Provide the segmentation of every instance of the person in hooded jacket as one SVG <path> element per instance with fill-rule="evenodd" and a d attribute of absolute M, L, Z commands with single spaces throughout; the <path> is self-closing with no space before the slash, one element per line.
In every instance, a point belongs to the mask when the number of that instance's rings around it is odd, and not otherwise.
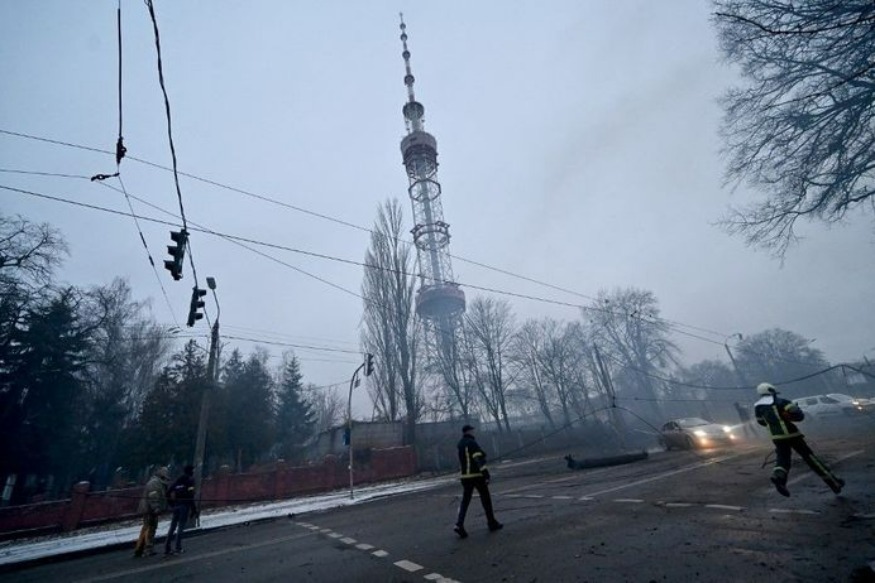
<path fill-rule="evenodd" d="M 462 427 L 463 436 L 457 446 L 461 472 L 461 481 L 463 488 L 463 494 L 454 530 L 459 537 L 464 539 L 469 535 L 463 526 L 474 488 L 477 490 L 487 519 L 488 527 L 490 531 L 500 530 L 503 526 L 495 517 L 488 485 L 490 481 L 490 474 L 486 465 L 486 453 L 480 448 L 473 435 L 474 428 L 470 424 Z"/>
<path fill-rule="evenodd" d="M 804 413 L 796 403 L 777 396 L 778 392 L 774 386 L 766 382 L 758 384 L 757 391 L 761 397 L 754 405 L 755 418 L 758 424 L 768 428 L 775 447 L 776 460 L 770 480 L 781 495 L 789 497 L 790 493 L 787 484 L 791 464 L 792 452 L 795 450 L 811 468 L 836 494 L 840 493 L 845 484 L 844 480 L 838 478 L 822 460 L 814 454 L 795 424 L 804 420 Z"/>
<path fill-rule="evenodd" d="M 139 504 L 138 511 L 143 517 L 143 524 L 135 547 L 134 556 L 139 557 L 144 555 L 149 556 L 156 554 L 153 549 L 159 514 L 166 509 L 166 490 L 169 479 L 169 469 L 164 466 L 157 468 L 145 487 Z"/>
<path fill-rule="evenodd" d="M 178 554 L 183 552 L 182 545 L 183 533 L 189 518 L 197 515 L 194 497 L 195 493 L 194 466 L 189 464 L 184 467 L 183 474 L 178 477 L 168 490 L 172 512 L 171 521 L 165 542 L 165 556 L 172 555 L 171 546 L 175 536 L 175 552 Z"/>

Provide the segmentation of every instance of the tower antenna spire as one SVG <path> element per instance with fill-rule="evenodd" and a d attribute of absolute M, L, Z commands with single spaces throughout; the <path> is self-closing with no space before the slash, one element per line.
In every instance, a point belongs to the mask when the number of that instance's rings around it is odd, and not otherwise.
<path fill-rule="evenodd" d="M 414 86 L 415 78 L 412 74 L 410 59 L 411 55 L 407 45 L 406 23 L 404 21 L 403 13 L 399 12 L 401 33 L 400 37 L 403 47 L 402 55 L 404 59 L 406 72 L 404 82 L 407 87 L 408 93 L 408 102 L 415 102 Z"/>
<path fill-rule="evenodd" d="M 406 28 L 403 13 L 399 13 L 405 72 L 404 82 L 408 97 L 402 108 L 407 134 L 401 141 L 401 152 L 409 183 L 408 192 L 412 206 L 414 225 L 412 232 L 421 270 L 420 284 L 416 298 L 416 312 L 430 328 L 440 360 L 446 362 L 454 352 L 453 344 L 457 320 L 464 313 L 466 305 L 465 294 L 454 280 L 448 245 L 450 240 L 449 224 L 444 221 L 441 200 L 441 187 L 437 174 L 437 139 L 423 129 L 424 106 L 416 100 L 414 90 L 415 79 L 412 73 Z"/>

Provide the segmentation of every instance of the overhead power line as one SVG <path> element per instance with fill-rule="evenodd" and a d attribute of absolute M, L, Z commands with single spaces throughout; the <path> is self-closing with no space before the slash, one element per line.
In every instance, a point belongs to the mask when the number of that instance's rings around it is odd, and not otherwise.
<path fill-rule="evenodd" d="M 129 156 L 131 160 L 159 169 L 172 172 L 216 187 L 248 196 L 305 214 L 364 232 L 374 234 L 373 230 L 332 216 L 319 213 L 266 196 L 191 174 L 175 170 L 147 160 Z M 562 292 L 571 294 L 592 301 L 597 301 L 593 297 L 575 291 L 503 269 L 452 254 L 452 258 L 489 270 Z M 670 319 L 660 317 L 659 319 L 669 325 L 679 333 L 717 345 L 722 345 L 722 341 L 703 338 L 677 329 L 681 327 L 713 335 L 723 339 L 727 336 L 724 332 L 720 332 Z M 0 129 L 0 134 L 4 134 L 69 147 L 106 154 L 111 153 L 104 150 L 7 130 Z M 413 245 L 412 241 L 398 239 L 402 243 Z M 584 306 L 583 309 L 594 309 L 590 306 Z"/>

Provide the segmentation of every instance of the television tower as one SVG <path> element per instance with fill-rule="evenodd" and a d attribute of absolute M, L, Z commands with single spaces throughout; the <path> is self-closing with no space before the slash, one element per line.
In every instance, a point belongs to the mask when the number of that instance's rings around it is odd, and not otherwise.
<path fill-rule="evenodd" d="M 406 73 L 403 81 L 407 88 L 408 99 L 402 109 L 408 134 L 401 141 L 400 147 L 409 183 L 408 193 L 411 200 L 414 224 L 412 232 L 420 268 L 420 284 L 416 298 L 416 312 L 428 326 L 434 330 L 438 349 L 445 358 L 451 356 L 457 318 L 464 313 L 466 305 L 464 293 L 454 281 L 448 245 L 450 240 L 449 225 L 444 221 L 440 196 L 441 188 L 437 175 L 437 143 L 435 137 L 423 130 L 424 106 L 416 100 L 414 92 L 414 77 L 411 71 L 410 54 L 407 44 L 406 26 L 402 13 L 400 27 Z"/>

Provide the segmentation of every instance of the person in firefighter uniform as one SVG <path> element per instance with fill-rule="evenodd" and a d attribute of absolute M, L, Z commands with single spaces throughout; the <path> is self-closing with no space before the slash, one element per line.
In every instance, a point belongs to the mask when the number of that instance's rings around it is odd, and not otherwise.
<path fill-rule="evenodd" d="M 793 402 L 778 396 L 778 392 L 773 385 L 763 382 L 758 385 L 757 391 L 761 398 L 754 404 L 754 412 L 757 423 L 768 428 L 775 447 L 776 460 L 771 479 L 777 491 L 784 496 L 790 496 L 787 482 L 791 464 L 792 452 L 795 450 L 811 468 L 836 494 L 840 493 L 845 483 L 841 478 L 837 477 L 821 459 L 814 454 L 795 424 L 804 420 L 804 412 Z"/>
<path fill-rule="evenodd" d="M 461 472 L 461 481 L 463 488 L 463 494 L 454 531 L 461 538 L 466 538 L 468 534 L 464 527 L 464 523 L 468 508 L 475 488 L 477 489 L 487 520 L 489 531 L 498 531 L 504 526 L 495 518 L 488 485 L 490 481 L 490 475 L 486 465 L 486 454 L 480 447 L 473 436 L 474 428 L 470 425 L 465 425 L 462 429 L 463 435 L 457 446 Z"/>

